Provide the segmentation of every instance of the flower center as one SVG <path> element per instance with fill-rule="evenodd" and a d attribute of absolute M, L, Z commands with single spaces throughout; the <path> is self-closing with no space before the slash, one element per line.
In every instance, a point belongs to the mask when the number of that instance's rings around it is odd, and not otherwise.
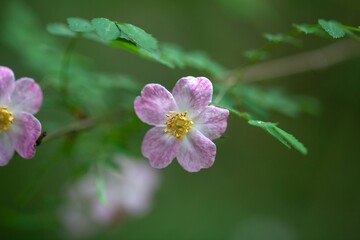
<path fill-rule="evenodd" d="M 181 140 L 189 131 L 192 127 L 193 122 L 191 119 L 187 119 L 186 116 L 187 116 L 187 112 L 179 113 L 172 111 L 171 111 L 166 114 L 167 119 L 168 120 L 163 123 L 166 125 L 164 132 L 167 132 L 170 136 L 174 136 L 177 140 Z"/>
<path fill-rule="evenodd" d="M 0 133 L 1 133 L 8 130 L 8 129 L 13 122 L 14 118 L 13 119 L 13 115 L 10 111 L 9 112 L 7 107 L 1 107 L 0 105 Z"/>

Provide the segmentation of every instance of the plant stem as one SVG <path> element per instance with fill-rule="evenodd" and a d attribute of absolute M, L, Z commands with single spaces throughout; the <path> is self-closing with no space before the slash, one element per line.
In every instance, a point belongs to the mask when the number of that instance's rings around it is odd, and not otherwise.
<path fill-rule="evenodd" d="M 70 40 L 65 50 L 62 61 L 60 73 L 60 78 L 62 82 L 62 84 L 61 91 L 64 96 L 65 99 L 68 94 L 69 72 L 69 68 L 71 59 L 73 52 L 74 49 L 78 41 L 81 37 L 81 34 L 78 34 L 78 35 Z"/>
<path fill-rule="evenodd" d="M 220 91 L 214 102 L 215 104 L 219 104 L 221 100 L 229 90 L 241 81 L 244 82 L 251 82 L 268 80 L 314 70 L 325 68 L 347 60 L 360 55 L 360 47 L 359 43 L 351 40 L 343 40 L 319 49 L 314 50 L 266 62 L 260 63 L 250 66 L 240 67 L 230 72 L 228 79 L 228 85 Z"/>

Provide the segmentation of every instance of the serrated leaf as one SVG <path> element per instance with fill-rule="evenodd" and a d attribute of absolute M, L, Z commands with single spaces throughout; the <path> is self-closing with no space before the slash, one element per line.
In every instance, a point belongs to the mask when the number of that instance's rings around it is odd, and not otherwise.
<path fill-rule="evenodd" d="M 111 46 L 120 48 L 125 49 L 131 52 L 147 59 L 149 59 L 158 62 L 167 66 L 171 68 L 175 67 L 174 66 L 171 62 L 166 59 L 162 58 L 160 54 L 157 52 L 151 51 L 151 52 L 144 49 L 140 48 L 133 43 L 128 41 L 121 40 L 117 40 L 115 41 L 111 41 L 110 44 Z"/>
<path fill-rule="evenodd" d="M 96 33 L 98 34 L 100 38 L 106 41 L 109 41 L 114 40 L 120 37 L 120 32 L 115 23 L 105 18 L 95 18 L 91 20 L 91 23 L 95 29 Z"/>
<path fill-rule="evenodd" d="M 296 149 L 303 154 L 307 154 L 307 148 L 299 141 L 292 135 L 288 133 L 280 128 L 276 127 L 276 131 L 279 132 L 282 137 Z"/>
<path fill-rule="evenodd" d="M 334 21 L 328 21 L 321 19 L 319 19 L 318 22 L 320 25 L 331 37 L 336 38 L 340 38 L 344 37 L 346 32 L 344 30 L 339 23 L 338 23 Z"/>
<path fill-rule="evenodd" d="M 47 31 L 52 34 L 54 35 L 70 37 L 74 37 L 76 34 L 75 32 L 71 31 L 67 25 L 62 23 L 51 23 L 47 25 Z"/>
<path fill-rule="evenodd" d="M 69 17 L 71 18 L 67 18 L 67 22 L 70 29 L 71 30 L 77 32 L 90 32 L 94 31 L 94 28 L 88 20 L 86 19 L 75 17 Z"/>
<path fill-rule="evenodd" d="M 311 34 L 319 31 L 319 27 L 316 25 L 299 24 L 293 24 L 293 25 L 297 30 L 306 34 Z"/>
<path fill-rule="evenodd" d="M 251 125 L 262 128 L 264 130 L 270 134 L 287 147 L 289 148 L 293 147 L 303 154 L 307 154 L 307 150 L 305 146 L 292 135 L 281 129 L 281 128 L 277 127 L 277 123 L 258 121 L 260 120 L 251 120 L 247 122 Z"/>
<path fill-rule="evenodd" d="M 152 36 L 151 35 L 140 28 L 131 24 L 121 23 L 116 23 L 120 30 L 121 30 L 121 34 L 120 37 L 130 41 L 134 43 L 138 46 L 148 51 L 156 51 L 158 48 L 158 41 Z"/>

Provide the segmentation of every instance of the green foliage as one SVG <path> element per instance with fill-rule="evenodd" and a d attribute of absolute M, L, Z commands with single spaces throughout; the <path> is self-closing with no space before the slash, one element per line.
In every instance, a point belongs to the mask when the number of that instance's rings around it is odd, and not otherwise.
<path fill-rule="evenodd" d="M 301 32 L 307 34 L 311 34 L 318 33 L 320 30 L 318 25 L 299 24 L 293 24 L 294 28 Z"/>
<path fill-rule="evenodd" d="M 72 30 L 70 30 L 68 26 L 62 23 L 51 23 L 47 25 L 47 31 L 52 34 L 55 35 L 68 37 L 72 37 L 76 36 L 76 32 L 75 34 Z"/>
<path fill-rule="evenodd" d="M 278 127 L 276 123 L 266 122 L 255 120 L 251 120 L 247 122 L 251 125 L 261 128 L 270 134 L 278 140 L 287 147 L 289 148 L 293 147 L 301 153 L 303 154 L 307 154 L 307 150 L 305 146 L 292 135 L 283 130 Z"/>
<path fill-rule="evenodd" d="M 252 50 L 248 50 L 244 52 L 244 56 L 250 60 L 253 61 L 263 60 L 267 58 L 268 57 L 268 53 L 266 51 L 255 49 L 250 49 Z"/>
<path fill-rule="evenodd" d="M 259 115 L 266 116 L 270 115 L 270 111 L 278 112 L 292 117 L 296 117 L 302 113 L 307 113 L 316 114 L 319 110 L 320 107 L 318 101 L 313 98 L 309 97 L 301 96 L 292 96 L 286 93 L 283 89 L 274 87 L 269 89 L 262 89 L 262 88 L 250 85 L 241 85 L 233 88 L 232 92 L 244 107 L 253 112 Z"/>
<path fill-rule="evenodd" d="M 72 17 L 71 18 L 67 18 L 67 22 L 70 30 L 71 30 L 75 32 L 90 32 L 94 31 L 94 28 L 88 20 L 82 18 Z"/>
<path fill-rule="evenodd" d="M 95 18 L 91 20 L 91 23 L 95 29 L 96 32 L 101 39 L 105 41 L 109 41 L 114 40 L 120 37 L 120 33 L 115 23 L 105 18 Z"/>
<path fill-rule="evenodd" d="M 346 32 L 345 31 L 342 27 L 340 23 L 333 21 L 326 21 L 322 19 L 319 19 L 318 22 L 320 25 L 331 37 L 336 38 L 340 38 L 344 37 Z"/>
<path fill-rule="evenodd" d="M 273 34 L 266 33 L 262 35 L 269 41 L 275 43 L 287 43 L 295 46 L 300 47 L 302 44 L 300 40 L 294 37 L 289 35 L 290 34 L 281 34 L 283 33 Z"/>
<path fill-rule="evenodd" d="M 210 73 L 211 75 L 218 76 L 223 75 L 226 69 L 216 62 L 211 59 L 206 53 L 199 51 L 186 52 L 180 47 L 173 44 L 161 44 L 160 47 L 162 58 L 163 59 L 178 68 L 191 67 L 203 71 Z"/>
<path fill-rule="evenodd" d="M 287 33 L 280 33 L 274 34 L 264 33 L 263 37 L 269 41 L 269 42 L 262 47 L 258 49 L 254 49 L 245 51 L 244 56 L 249 60 L 243 65 L 245 66 L 249 64 L 257 61 L 266 59 L 268 56 L 268 52 L 274 47 L 282 43 L 287 43 L 293 45 L 297 47 L 301 47 L 302 43 L 296 36 L 300 34 L 300 33 L 317 35 L 322 37 L 327 34 L 334 38 L 343 38 L 346 34 L 355 39 L 360 41 L 360 37 L 353 32 L 360 32 L 358 28 L 353 27 L 341 24 L 335 21 L 327 21 L 320 19 L 317 24 L 292 24 L 295 30 Z"/>
<path fill-rule="evenodd" d="M 221 65 L 214 61 L 203 52 L 197 51 L 186 52 L 179 47 L 172 44 L 159 44 L 156 38 L 139 27 L 127 23 L 115 22 L 105 18 L 96 18 L 91 20 L 91 23 L 85 19 L 73 17 L 67 19 L 68 25 L 58 23 L 48 24 L 48 31 L 52 34 L 60 36 L 71 37 L 80 36 L 75 33 L 82 33 L 81 37 L 99 42 L 107 43 L 110 46 L 123 49 L 147 59 L 155 61 L 165 65 L 171 68 L 176 67 L 181 68 L 190 67 L 207 72 L 215 76 L 219 76 L 225 72 L 225 70 Z"/>
<path fill-rule="evenodd" d="M 146 50 L 150 52 L 159 50 L 158 49 L 158 41 L 153 37 L 142 29 L 131 24 L 121 23 L 116 23 L 119 29 L 121 34 L 121 38 L 123 38 L 135 44 L 140 48 Z"/>

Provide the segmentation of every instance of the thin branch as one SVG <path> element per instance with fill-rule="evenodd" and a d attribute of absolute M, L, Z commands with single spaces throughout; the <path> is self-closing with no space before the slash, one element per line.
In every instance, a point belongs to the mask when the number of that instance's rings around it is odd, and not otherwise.
<path fill-rule="evenodd" d="M 229 75 L 226 88 L 222 89 L 225 91 L 221 91 L 213 103 L 219 103 L 228 90 L 233 86 L 237 84 L 240 80 L 244 82 L 251 82 L 268 80 L 287 76 L 309 71 L 322 69 L 350 59 L 355 57 L 360 56 L 360 43 L 349 40 L 344 40 L 319 49 L 298 54 L 292 56 L 257 64 L 246 68 L 241 68 L 233 70 Z M 108 117 L 102 117 L 97 119 L 93 118 L 88 118 L 74 122 L 62 128 L 48 134 L 42 139 L 42 143 L 46 142 L 77 132 L 90 128 L 102 121 L 108 119 Z"/>
<path fill-rule="evenodd" d="M 227 77 L 227 86 L 220 91 L 214 102 L 216 104 L 218 104 L 228 91 L 234 86 L 240 82 L 252 82 L 269 80 L 315 70 L 319 70 L 343 62 L 352 58 L 360 56 L 360 45 L 358 41 L 348 40 L 343 40 L 319 49 L 306 52 L 287 57 L 256 64 L 248 67 L 243 67 L 232 70 Z"/>
<path fill-rule="evenodd" d="M 242 77 L 242 81 L 247 82 L 263 81 L 292 75 L 310 71 L 323 69 L 358 56 L 360 56 L 360 46 L 359 42 L 348 40 L 344 40 L 339 42 L 338 42 L 316 50 L 310 51 L 279 59 L 257 64 L 246 69 Z"/>
<path fill-rule="evenodd" d="M 45 136 L 41 143 L 45 143 L 58 138 L 77 132 L 87 129 L 94 126 L 94 125 L 100 121 L 99 119 L 89 118 L 81 120 L 72 123 L 68 125 L 53 132 L 48 133 L 46 137 Z"/>
<path fill-rule="evenodd" d="M 99 117 L 87 118 L 81 119 L 67 125 L 59 129 L 52 132 L 48 133 L 42 138 L 40 144 L 45 143 L 58 138 L 74 133 L 80 132 L 89 129 L 93 127 L 96 127 L 97 124 L 101 124 L 105 122 L 111 121 L 115 119 L 119 116 L 123 116 L 126 112 L 124 109 L 123 111 L 119 111 L 106 114 L 103 115 Z"/>

